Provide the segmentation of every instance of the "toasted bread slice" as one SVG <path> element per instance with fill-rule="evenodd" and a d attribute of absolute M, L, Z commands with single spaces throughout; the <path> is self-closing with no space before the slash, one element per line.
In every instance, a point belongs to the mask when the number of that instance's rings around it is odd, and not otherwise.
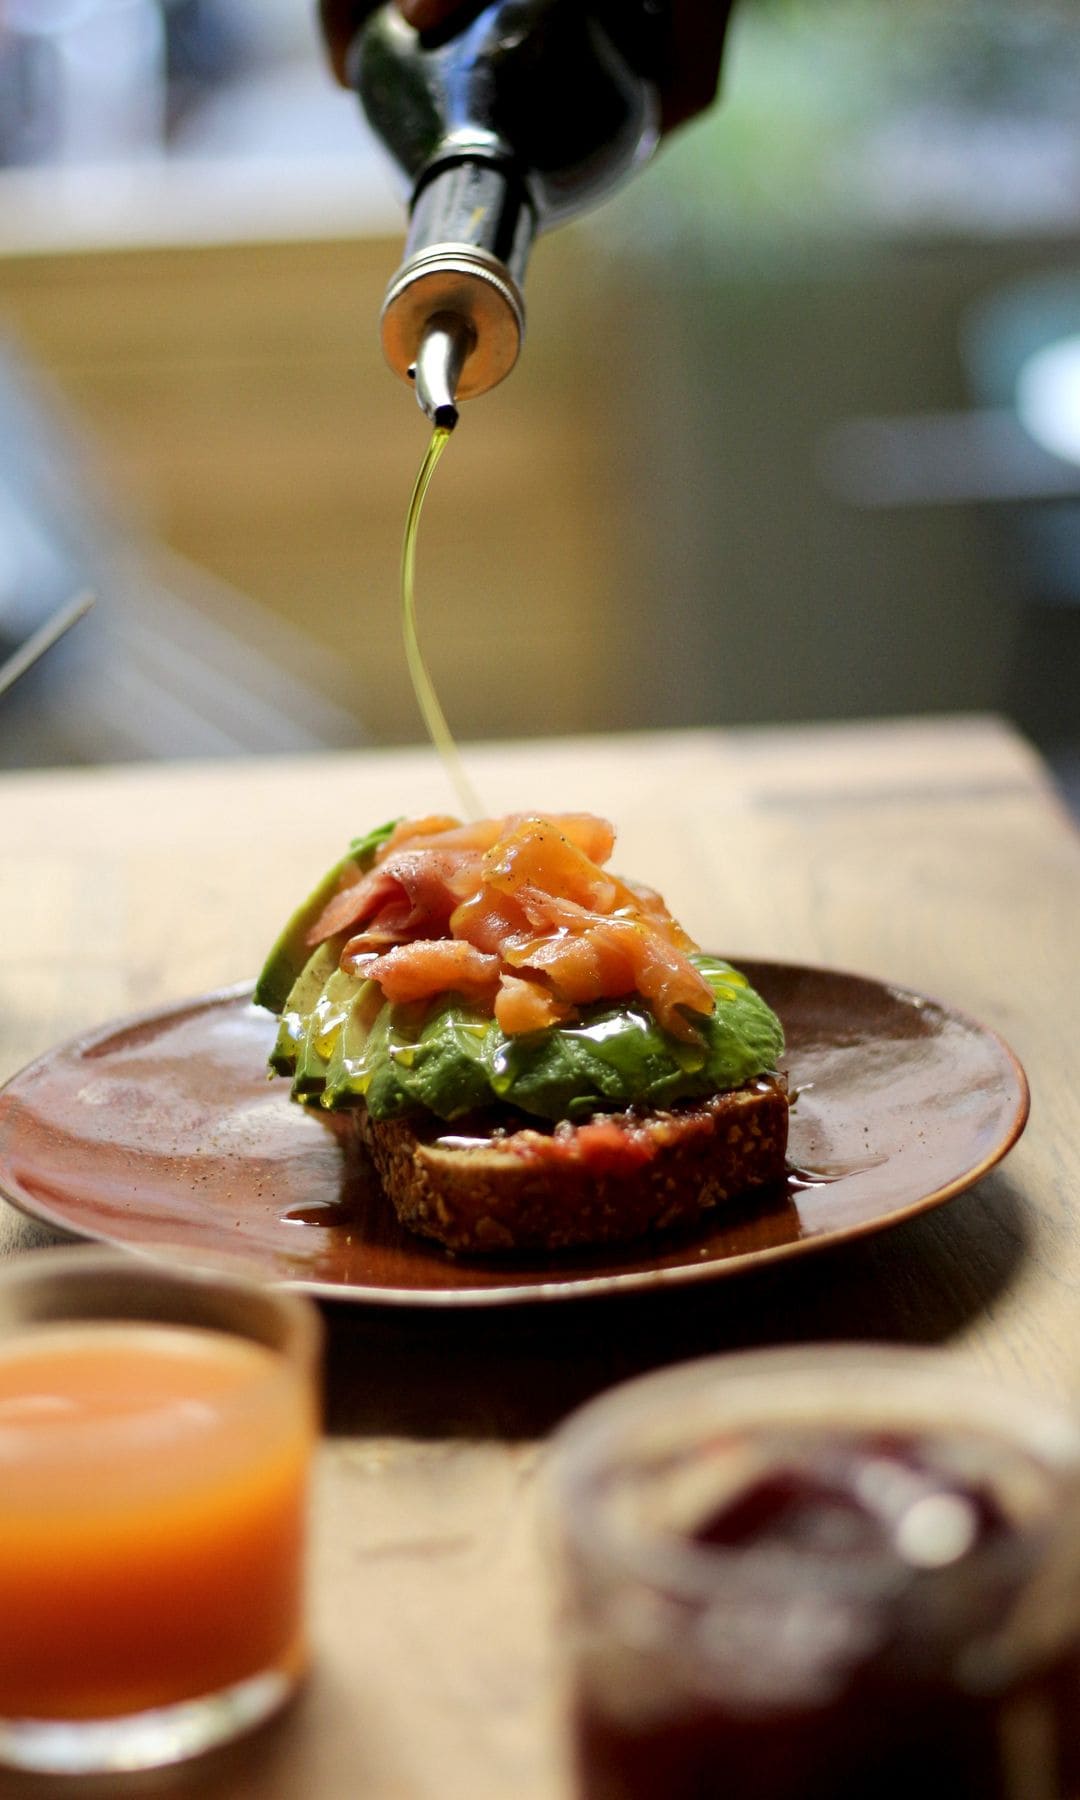
<path fill-rule="evenodd" d="M 789 1101 L 783 1081 L 764 1075 L 737 1089 L 654 1113 L 633 1109 L 545 1130 L 516 1115 L 510 1126 L 473 1121 L 452 1127 L 433 1117 L 374 1122 L 362 1106 L 357 1111 L 359 1130 L 401 1224 L 457 1250 L 489 1253 L 513 1250 L 550 1250 L 627 1241 L 653 1230 L 694 1222 L 721 1202 L 784 1176 Z"/>

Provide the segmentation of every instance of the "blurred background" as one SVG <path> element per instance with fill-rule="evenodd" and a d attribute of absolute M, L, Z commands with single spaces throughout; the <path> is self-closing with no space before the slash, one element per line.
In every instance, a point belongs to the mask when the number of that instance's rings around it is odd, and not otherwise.
<path fill-rule="evenodd" d="M 419 561 L 422 632 L 446 712 L 461 738 L 988 710 L 1005 713 L 1042 747 L 1070 796 L 1080 791 L 1080 24 L 1073 0 L 740 0 L 732 29 L 721 107 L 671 141 L 649 169 L 597 214 L 540 242 L 529 277 L 529 334 L 521 366 L 500 390 L 469 406 L 430 496 Z M 352 101 L 326 73 L 310 0 L 0 0 L 0 658 L 81 585 L 100 595 L 96 610 L 0 704 L 0 766 L 409 742 L 421 736 L 399 639 L 397 564 L 406 500 L 427 435 L 414 400 L 381 364 L 376 317 L 403 240 L 400 196 Z"/>

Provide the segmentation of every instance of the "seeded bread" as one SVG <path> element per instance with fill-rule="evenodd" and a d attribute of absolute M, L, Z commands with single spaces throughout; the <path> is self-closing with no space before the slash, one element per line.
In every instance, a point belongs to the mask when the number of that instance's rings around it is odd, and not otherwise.
<path fill-rule="evenodd" d="M 784 1177 L 789 1098 L 780 1078 L 762 1075 L 737 1089 L 654 1113 L 631 1110 L 546 1129 L 527 1122 L 492 1123 L 493 1116 L 449 1126 L 434 1117 L 373 1121 L 362 1106 L 357 1111 L 358 1128 L 401 1224 L 454 1250 L 489 1253 L 517 1250 L 550 1250 L 631 1240 L 653 1230 L 693 1223 L 714 1207 L 746 1191 Z"/>

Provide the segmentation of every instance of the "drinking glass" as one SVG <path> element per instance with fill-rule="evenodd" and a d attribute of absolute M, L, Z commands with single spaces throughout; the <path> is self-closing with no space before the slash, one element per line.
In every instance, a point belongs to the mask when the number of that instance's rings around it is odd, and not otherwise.
<path fill-rule="evenodd" d="M 312 1304 L 226 1269 L 211 1273 L 105 1249 L 38 1250 L 0 1266 L 0 1766 L 77 1774 L 156 1766 L 193 1756 L 256 1725 L 289 1698 L 305 1667 L 304 1554 L 308 1476 L 318 1428 L 317 1386 L 321 1325 Z"/>
<path fill-rule="evenodd" d="M 908 1800 L 919 1790 L 960 1800 L 1059 1800 L 1080 1792 L 1080 1427 L 1066 1410 L 979 1377 L 946 1353 L 840 1345 L 710 1358 L 637 1380 L 587 1405 L 556 1435 L 548 1488 L 559 1553 L 567 1703 L 579 1794 L 589 1800 L 857 1800 Z"/>

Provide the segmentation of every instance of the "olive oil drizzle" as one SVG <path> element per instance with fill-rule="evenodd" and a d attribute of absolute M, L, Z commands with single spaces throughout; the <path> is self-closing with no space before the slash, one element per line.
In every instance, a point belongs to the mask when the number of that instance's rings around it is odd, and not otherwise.
<path fill-rule="evenodd" d="M 401 559 L 401 590 L 405 655 L 417 703 L 432 743 L 440 756 L 449 779 L 456 791 L 467 818 L 480 818 L 483 810 L 470 783 L 425 663 L 418 637 L 415 596 L 415 565 L 418 528 L 425 497 L 433 475 L 451 434 L 449 428 L 436 425 L 418 474 L 408 509 Z"/>

